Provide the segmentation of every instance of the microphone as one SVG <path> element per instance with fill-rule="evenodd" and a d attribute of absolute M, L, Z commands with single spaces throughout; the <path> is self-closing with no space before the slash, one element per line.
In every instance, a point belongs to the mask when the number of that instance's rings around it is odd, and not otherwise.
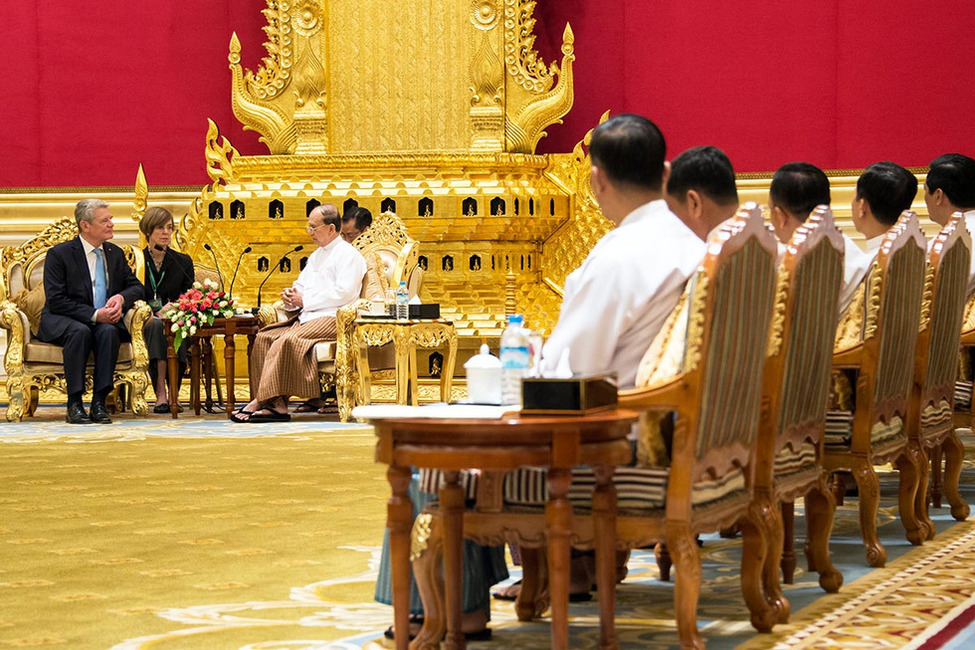
<path fill-rule="evenodd" d="M 204 249 L 210 252 L 212 259 L 213 259 L 220 283 L 222 288 L 225 286 L 223 277 L 214 251 L 209 243 L 204 243 Z"/>
<path fill-rule="evenodd" d="M 283 255 L 275 264 L 259 285 L 257 300 L 257 306 L 255 310 L 255 313 L 259 312 L 261 305 L 261 294 L 263 287 L 266 282 L 280 266 L 283 261 L 291 254 L 303 250 L 303 245 L 299 245 L 294 248 Z"/>
<path fill-rule="evenodd" d="M 233 288 L 239 269 L 243 256 L 248 253 L 252 251 L 252 246 L 248 246 L 240 253 L 235 267 L 228 294 L 228 297 L 232 298 L 233 292 Z"/>
<path fill-rule="evenodd" d="M 191 286 L 196 278 L 191 277 L 177 256 L 173 256 L 174 264 L 180 270 L 184 277 L 189 280 Z M 154 244 L 153 248 L 158 251 L 164 252 L 164 258 L 170 256 L 171 250 L 169 247 L 165 248 L 158 244 Z"/>

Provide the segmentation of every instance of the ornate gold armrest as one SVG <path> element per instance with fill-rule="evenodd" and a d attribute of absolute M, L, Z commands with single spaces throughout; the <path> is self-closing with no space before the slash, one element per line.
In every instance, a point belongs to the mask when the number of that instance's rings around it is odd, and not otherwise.
<path fill-rule="evenodd" d="M 284 302 L 280 300 L 274 302 L 271 306 L 263 305 L 257 315 L 260 326 L 263 327 L 279 322 L 283 322 L 288 320 L 294 312 L 284 309 Z"/>
<path fill-rule="evenodd" d="M 686 400 L 686 386 L 682 374 L 670 380 L 655 386 L 620 390 L 618 394 L 618 407 L 643 411 L 677 411 L 680 404 Z"/>
<path fill-rule="evenodd" d="M 8 375 L 21 374 L 26 352 L 26 346 L 30 338 L 29 324 L 26 314 L 18 308 L 16 304 L 6 299 L 0 306 L 0 326 L 7 331 L 7 348 L 4 360 L 5 371 Z"/>
<path fill-rule="evenodd" d="M 145 371 L 148 367 L 149 358 L 144 336 L 144 327 L 152 317 L 152 310 L 145 301 L 139 300 L 134 303 L 133 307 L 124 314 L 123 323 L 130 335 L 132 341 L 134 357 L 134 367 L 138 370 Z"/>
<path fill-rule="evenodd" d="M 860 343 L 847 348 L 839 350 L 834 350 L 833 355 L 833 360 L 832 364 L 834 368 L 858 368 L 862 363 L 863 344 Z"/>

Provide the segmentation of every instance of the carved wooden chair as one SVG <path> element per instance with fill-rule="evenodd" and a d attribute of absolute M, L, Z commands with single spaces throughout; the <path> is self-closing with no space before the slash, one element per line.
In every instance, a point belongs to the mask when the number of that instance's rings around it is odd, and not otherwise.
<path fill-rule="evenodd" d="M 905 455 L 910 396 L 914 377 L 915 353 L 921 317 L 921 304 L 925 274 L 925 241 L 914 213 L 905 210 L 895 226 L 890 229 L 865 280 L 863 314 L 859 340 L 841 342 L 833 357 L 833 370 L 857 372 L 852 395 L 839 395 L 839 406 L 828 413 L 822 465 L 829 471 L 851 470 L 859 491 L 859 518 L 868 564 L 875 567 L 884 566 L 887 554 L 877 535 L 877 516 L 879 508 L 879 482 L 874 466 L 894 461 L 906 484 L 911 485 L 918 470 L 916 455 Z M 910 542 L 921 543 L 921 533 L 914 511 L 914 495 L 901 494 L 900 515 Z M 836 393 L 844 393 L 842 381 L 833 386 Z"/>
<path fill-rule="evenodd" d="M 760 456 L 755 471 L 755 500 L 771 502 L 773 509 L 781 503 L 784 528 L 777 526 L 773 528 L 783 539 L 769 539 L 769 553 L 765 568 L 766 592 L 777 589 L 780 555 L 783 581 L 792 584 L 795 566 L 792 525 L 795 499 L 805 497 L 807 525 L 806 554 L 810 569 L 820 572 L 820 584 L 825 591 L 835 593 L 842 584 L 842 574 L 830 563 L 829 540 L 835 508 L 835 500 L 821 459 L 840 286 L 843 278 L 843 240 L 828 206 L 819 206 L 794 234 L 779 268 L 779 293 L 763 380 L 762 410 L 759 427 L 759 446 L 774 448 L 773 465 L 764 465 L 765 456 Z"/>
<path fill-rule="evenodd" d="M 973 359 L 975 359 L 975 295 L 968 297 L 964 311 L 958 358 L 958 368 L 954 394 L 954 406 L 953 423 L 956 430 L 960 429 L 972 431 L 975 414 L 973 407 L 973 388 L 975 376 Z M 942 468 L 947 462 L 947 455 L 943 451 L 942 446 L 934 446 L 930 451 L 930 465 L 929 503 L 937 508 L 942 507 L 942 498 L 949 489 L 955 495 L 958 489 L 956 478 L 942 477 Z M 969 512 L 959 495 L 958 499 L 951 502 L 952 516 L 966 518 Z M 953 475 L 956 463 L 960 464 L 962 457 L 951 459 Z M 946 485 L 949 479 L 953 482 L 951 486 Z"/>
<path fill-rule="evenodd" d="M 765 455 L 764 465 L 771 466 L 771 447 L 758 451 L 756 434 L 761 392 L 761 379 L 775 294 L 775 245 L 756 205 L 751 203 L 720 229 L 697 273 L 687 302 L 686 343 L 677 375 L 659 384 L 620 392 L 620 406 L 635 410 L 677 412 L 670 466 L 617 467 L 613 480 L 618 496 L 618 548 L 636 548 L 666 540 L 677 566 L 674 602 L 681 643 L 686 647 L 704 647 L 695 622 L 702 570 L 694 535 L 740 522 L 743 532 L 742 587 L 754 627 L 764 632 L 788 617 L 788 603 L 777 594 L 763 594 L 762 573 L 768 527 L 775 524 L 768 511 L 760 512 L 752 502 L 754 455 Z M 478 505 L 465 513 L 464 535 L 482 544 L 518 542 L 522 556 L 524 576 L 516 610 L 520 619 L 528 620 L 544 611 L 546 595 L 540 577 L 546 569 L 539 550 L 545 543 L 543 504 L 546 498 L 544 468 L 523 468 L 504 477 L 503 483 L 485 473 L 476 489 Z M 584 549 L 593 548 L 595 533 L 591 498 L 594 476 L 590 467 L 575 468 L 568 497 L 573 504 L 572 545 Z M 441 604 L 426 597 L 443 591 L 427 586 L 441 579 L 435 541 L 429 541 L 428 551 L 414 560 L 414 571 L 424 602 L 426 628 L 436 639 L 437 629 L 427 629 L 442 624 Z"/>
<path fill-rule="evenodd" d="M 354 347 L 353 338 L 356 318 L 361 311 L 372 311 L 374 302 L 384 302 L 386 289 L 398 287 L 400 281 L 405 281 L 413 296 L 420 290 L 422 270 L 418 265 L 419 243 L 410 238 L 401 220 L 392 212 L 384 212 L 373 220 L 372 226 L 356 238 L 353 244 L 366 258 L 368 269 L 359 300 L 338 310 L 336 341 L 321 341 L 315 348 L 322 393 L 335 389 L 340 418 L 344 423 L 350 419 L 352 410 L 358 402 L 359 384 L 357 365 L 358 350 Z M 369 350 L 370 367 L 374 369 L 392 369 L 395 362 L 392 344 Z M 290 316 L 283 308 L 283 303 L 279 300 L 270 308 L 263 309 L 259 317 L 265 323 L 287 320 Z"/>
<path fill-rule="evenodd" d="M 35 337 L 45 299 L 43 283 L 43 270 L 47 251 L 54 245 L 72 239 L 78 232 L 74 218 L 64 217 L 46 227 L 43 231 L 20 246 L 3 248 L 0 255 L 0 325 L 7 333 L 7 348 L 4 360 L 9 400 L 6 416 L 9 421 L 21 420 L 25 413 L 32 416 L 36 411 L 40 390 L 65 393 L 62 350 L 59 346 L 38 341 Z M 124 322 L 132 340 L 122 344 L 115 372 L 115 391 L 124 388 L 129 406 L 136 415 L 146 416 L 148 409 L 144 394 L 147 386 L 148 353 L 144 342 L 143 327 L 151 316 L 151 308 L 141 300 L 125 313 Z M 142 278 L 144 258 L 141 250 L 125 244 L 122 248 L 129 264 L 138 277 Z M 86 377 L 86 390 L 90 390 L 91 375 Z"/>
<path fill-rule="evenodd" d="M 928 514 L 928 489 L 929 461 L 934 450 L 943 451 L 946 462 L 945 485 L 952 516 L 960 521 L 968 517 L 969 508 L 959 493 L 958 486 L 964 450 L 955 432 L 953 400 L 955 396 L 958 352 L 960 344 L 971 255 L 971 237 L 964 225 L 963 214 L 957 212 L 932 242 L 928 256 L 927 274 L 921 314 L 921 327 L 918 338 L 914 381 L 908 421 L 908 446 L 905 454 L 918 456 L 919 471 L 916 484 L 907 486 L 902 479 L 901 507 L 912 493 L 922 539 L 933 539 L 935 531 Z"/>

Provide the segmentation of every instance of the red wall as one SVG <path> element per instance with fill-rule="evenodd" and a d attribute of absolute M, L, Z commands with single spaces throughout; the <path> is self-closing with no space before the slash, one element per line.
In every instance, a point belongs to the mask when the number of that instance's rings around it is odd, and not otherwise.
<path fill-rule="evenodd" d="M 739 172 L 771 171 L 788 160 L 805 159 L 827 168 L 858 168 L 882 158 L 920 167 L 947 150 L 975 154 L 975 85 L 971 80 L 975 51 L 975 11 L 966 0 L 943 0 L 935 4 L 905 0 L 797 3 L 771 3 L 754 0 L 721 3 L 698 0 L 541 0 L 536 10 L 538 47 L 547 61 L 557 55 L 565 21 L 571 22 L 576 38 L 576 101 L 564 124 L 552 127 L 538 149 L 543 152 L 569 151 L 605 110 L 642 112 L 656 121 L 667 135 L 672 153 L 697 144 L 716 144 L 727 151 Z M 138 162 L 144 162 L 151 185 L 206 184 L 203 148 L 208 116 L 242 153 L 265 153 L 255 134 L 243 131 L 231 113 L 226 55 L 231 32 L 236 30 L 242 41 L 245 65 L 254 69 L 263 53 L 263 0 L 157 0 L 152 3 L 110 3 L 91 0 L 4 0 L 0 55 L 8 81 L 0 108 L 0 123 L 7 127 L 0 157 L 0 187 L 131 185 Z"/>

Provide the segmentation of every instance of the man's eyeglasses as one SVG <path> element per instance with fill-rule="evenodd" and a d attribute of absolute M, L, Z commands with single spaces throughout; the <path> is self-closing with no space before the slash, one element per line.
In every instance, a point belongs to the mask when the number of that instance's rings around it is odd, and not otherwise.
<path fill-rule="evenodd" d="M 326 224 L 323 223 L 316 226 L 312 226 L 310 225 L 306 226 L 306 230 L 309 235 L 313 235 L 317 229 L 322 227 Z"/>

